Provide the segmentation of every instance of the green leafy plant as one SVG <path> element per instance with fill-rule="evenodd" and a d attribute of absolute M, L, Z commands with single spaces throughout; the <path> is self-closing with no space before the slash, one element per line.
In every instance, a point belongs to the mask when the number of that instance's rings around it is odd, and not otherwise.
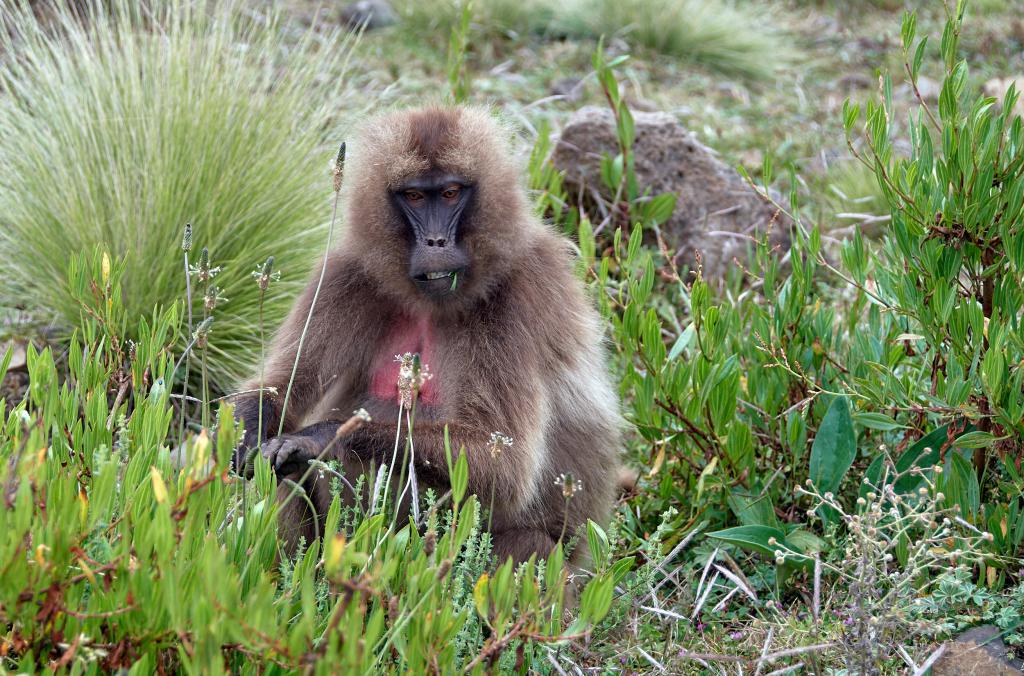
<path fill-rule="evenodd" d="M 591 555 L 598 565 L 579 586 L 579 603 L 567 617 L 567 573 L 560 545 L 544 562 L 531 561 L 516 569 L 510 561 L 493 571 L 479 500 L 466 493 L 467 455 L 461 453 L 451 468 L 451 494 L 425 497 L 426 510 L 419 523 L 401 522 L 387 504 L 368 513 L 342 504 L 337 491 L 323 526 L 324 542 L 306 543 L 292 560 L 279 552 L 276 523 L 278 493 L 294 489 L 278 484 L 270 467 L 259 457 L 251 484 L 230 472 L 230 459 L 240 435 L 228 405 L 219 408 L 213 436 L 206 429 L 182 439 L 175 434 L 169 384 L 184 359 L 172 347 L 182 305 L 174 304 L 134 323 L 122 303 L 127 264 L 100 253 L 76 258 L 68 271 L 69 290 L 82 312 L 80 331 L 70 341 L 67 379 L 60 376 L 51 351 L 29 350 L 30 389 L 26 400 L 10 406 L 0 401 L 0 561 L 4 582 L 0 587 L 0 665 L 17 670 L 55 668 L 112 670 L 120 668 L 249 673 L 314 665 L 319 672 L 460 670 L 474 674 L 544 659 L 546 647 L 582 639 L 610 612 L 614 586 L 631 567 L 632 559 L 611 562 L 606 536 L 595 524 L 590 526 Z M 107 387 L 126 384 L 112 400 Z"/>

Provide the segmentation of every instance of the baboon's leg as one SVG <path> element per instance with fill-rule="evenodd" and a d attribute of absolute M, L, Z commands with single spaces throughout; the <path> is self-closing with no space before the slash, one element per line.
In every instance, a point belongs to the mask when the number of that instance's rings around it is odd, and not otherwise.
<path fill-rule="evenodd" d="M 538 558 L 545 558 L 555 546 L 555 542 L 546 531 L 535 529 L 521 528 L 523 529 L 508 529 L 492 533 L 493 551 L 499 565 L 504 563 L 506 559 L 511 556 L 515 564 L 528 560 L 530 556 L 536 553 Z"/>
<path fill-rule="evenodd" d="M 334 476 L 328 472 L 313 468 L 302 484 L 298 483 L 308 468 L 297 466 L 279 476 L 278 495 L 278 531 L 288 556 L 294 555 L 301 537 L 307 546 L 324 535 L 323 529 L 328 511 L 333 498 L 331 487 Z M 353 489 L 360 475 L 371 473 L 371 465 L 349 451 L 334 454 L 333 460 L 339 461 L 338 470 L 345 479 L 338 481 L 340 489 L 339 496 L 344 506 L 354 506 L 356 497 Z M 364 493 L 369 493 L 374 476 L 367 476 Z M 367 509 L 369 496 L 364 494 L 362 508 Z"/>

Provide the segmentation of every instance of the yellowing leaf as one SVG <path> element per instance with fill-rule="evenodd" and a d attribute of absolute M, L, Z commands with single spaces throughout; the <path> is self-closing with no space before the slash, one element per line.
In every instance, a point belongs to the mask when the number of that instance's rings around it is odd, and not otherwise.
<path fill-rule="evenodd" d="M 653 465 L 648 474 L 649 478 L 655 476 L 660 470 L 664 462 L 666 455 L 666 444 L 661 444 L 658 452 L 655 458 Z"/>
<path fill-rule="evenodd" d="M 86 524 L 87 520 L 89 503 L 87 494 L 84 490 L 80 490 L 78 495 L 79 503 L 80 521 L 83 526 Z"/>
<path fill-rule="evenodd" d="M 78 563 L 84 574 L 93 586 L 97 585 L 97 581 L 93 572 L 87 565 L 85 561 L 79 558 Z"/>
<path fill-rule="evenodd" d="M 105 285 L 109 279 L 111 266 L 110 258 L 107 252 L 104 252 L 102 256 L 101 267 L 102 280 Z"/>
<path fill-rule="evenodd" d="M 697 485 L 697 497 L 698 503 L 704 490 L 705 479 L 713 474 L 716 468 L 718 458 L 716 455 L 707 466 L 702 471 L 699 477 Z"/>
<path fill-rule="evenodd" d="M 192 448 L 192 471 L 196 476 L 205 471 L 209 460 L 209 451 L 211 444 L 205 427 L 194 440 Z"/>
<path fill-rule="evenodd" d="M 329 572 L 337 570 L 340 566 L 342 558 L 346 545 L 346 540 L 343 534 L 336 533 L 328 546 L 325 569 Z"/>
<path fill-rule="evenodd" d="M 155 466 L 151 466 L 151 479 L 153 487 L 155 499 L 157 503 L 164 503 L 167 499 L 167 489 L 161 475 Z"/>
<path fill-rule="evenodd" d="M 473 595 L 476 608 L 480 616 L 486 620 L 488 607 L 487 598 L 487 590 L 489 578 L 488 573 L 483 573 L 479 578 L 474 587 Z"/>

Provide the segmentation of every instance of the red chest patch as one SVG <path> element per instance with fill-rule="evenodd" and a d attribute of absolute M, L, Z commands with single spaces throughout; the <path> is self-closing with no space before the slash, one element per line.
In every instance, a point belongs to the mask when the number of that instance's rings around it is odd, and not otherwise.
<path fill-rule="evenodd" d="M 413 318 L 403 317 L 392 326 L 385 339 L 382 348 L 378 353 L 374 361 L 370 384 L 370 393 L 373 397 L 386 401 L 398 402 L 400 397 L 398 387 L 400 364 L 396 357 L 406 353 L 419 354 L 421 363 L 429 369 L 433 368 L 433 341 L 432 328 L 427 318 Z M 439 402 L 439 391 L 432 377 L 424 382 L 419 392 L 419 401 L 424 404 L 436 406 Z"/>

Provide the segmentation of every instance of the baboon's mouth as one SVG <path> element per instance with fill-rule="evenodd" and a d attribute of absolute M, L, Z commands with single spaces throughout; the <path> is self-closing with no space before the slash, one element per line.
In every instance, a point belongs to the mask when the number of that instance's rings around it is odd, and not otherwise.
<path fill-rule="evenodd" d="M 459 268 L 455 269 L 425 272 L 411 276 L 413 280 L 424 293 L 432 296 L 444 296 L 452 293 L 462 286 L 465 268 Z"/>
<path fill-rule="evenodd" d="M 446 284 L 453 289 L 460 281 L 464 268 L 425 272 L 413 276 L 413 280 L 419 284 L 439 287 Z"/>
<path fill-rule="evenodd" d="M 457 272 L 453 270 L 447 271 L 430 272 L 417 276 L 417 281 L 431 281 L 440 279 L 449 278 L 457 274 Z"/>

